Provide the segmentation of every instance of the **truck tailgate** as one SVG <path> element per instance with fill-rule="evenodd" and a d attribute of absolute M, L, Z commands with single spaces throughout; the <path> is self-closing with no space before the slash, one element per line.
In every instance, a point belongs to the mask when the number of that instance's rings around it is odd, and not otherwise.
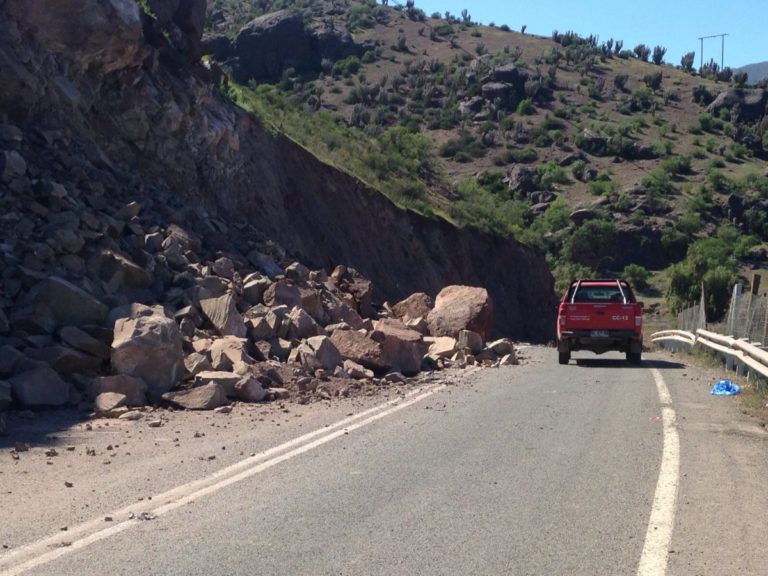
<path fill-rule="evenodd" d="M 635 310 L 633 304 L 611 303 L 564 303 L 563 317 L 566 319 L 560 329 L 567 330 L 635 330 Z"/>

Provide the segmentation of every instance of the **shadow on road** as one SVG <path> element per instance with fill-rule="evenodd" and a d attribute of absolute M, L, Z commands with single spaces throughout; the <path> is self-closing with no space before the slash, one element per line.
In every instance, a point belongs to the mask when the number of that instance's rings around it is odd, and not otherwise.
<path fill-rule="evenodd" d="M 23 443 L 32 446 L 47 446 L 54 447 L 63 443 L 56 435 L 66 431 L 76 424 L 90 421 L 89 413 L 72 409 L 53 409 L 29 413 L 27 418 L 24 413 L 14 412 L 6 413 L 7 419 L 7 427 L 4 434 L 0 434 L 0 449 L 12 448 L 18 443 Z"/>
<path fill-rule="evenodd" d="M 578 367 L 588 368 L 592 367 L 613 368 L 645 368 L 668 369 L 681 369 L 686 367 L 684 364 L 665 360 L 652 359 L 644 360 L 638 365 L 630 363 L 626 360 L 616 359 L 582 358 L 574 359 Z"/>

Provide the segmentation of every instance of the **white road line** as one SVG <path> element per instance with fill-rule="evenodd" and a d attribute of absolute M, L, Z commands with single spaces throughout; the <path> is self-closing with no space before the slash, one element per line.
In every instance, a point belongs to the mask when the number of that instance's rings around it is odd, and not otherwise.
<path fill-rule="evenodd" d="M 155 508 L 146 512 L 158 517 L 187 504 L 268 469 L 280 463 L 309 451 L 423 400 L 448 386 L 441 384 L 412 391 L 401 399 L 393 400 L 342 420 L 330 426 L 319 429 L 220 470 L 204 478 L 179 486 L 157 496 L 152 497 L 151 501 Z M 66 535 L 58 533 L 39 541 L 32 543 L 0 557 L 0 575 L 5 576 L 15 576 L 117 534 L 140 523 L 136 520 L 124 519 L 103 529 L 104 519 L 98 519 L 80 525 L 69 530 Z M 108 515 L 114 518 L 127 518 L 129 513 L 140 506 L 135 504 Z"/>
<path fill-rule="evenodd" d="M 637 572 L 637 576 L 664 576 L 666 572 L 669 548 L 674 526 L 679 478 L 680 448 L 679 437 L 676 426 L 676 416 L 669 391 L 660 372 L 655 368 L 650 370 L 656 383 L 659 399 L 662 406 L 663 440 L 663 452 L 659 475 L 643 550 Z"/>

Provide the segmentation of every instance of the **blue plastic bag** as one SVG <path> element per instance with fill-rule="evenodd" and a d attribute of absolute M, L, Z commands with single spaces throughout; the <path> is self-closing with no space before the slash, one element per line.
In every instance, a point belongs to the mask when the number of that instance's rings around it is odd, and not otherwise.
<path fill-rule="evenodd" d="M 740 387 L 728 380 L 720 380 L 714 384 L 711 390 L 711 394 L 717 396 L 726 396 L 735 395 L 740 392 Z"/>

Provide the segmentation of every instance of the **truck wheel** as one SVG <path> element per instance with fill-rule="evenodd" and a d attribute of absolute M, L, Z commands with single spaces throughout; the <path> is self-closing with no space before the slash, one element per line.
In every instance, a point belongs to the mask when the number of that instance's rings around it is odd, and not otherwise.
<path fill-rule="evenodd" d="M 641 352 L 627 352 L 626 355 L 626 360 L 632 364 L 639 365 L 641 362 Z"/>
<path fill-rule="evenodd" d="M 560 351 L 562 352 L 558 352 L 558 360 L 559 364 L 564 365 L 568 364 L 570 359 L 570 352 L 568 351 L 564 352 Z"/>

